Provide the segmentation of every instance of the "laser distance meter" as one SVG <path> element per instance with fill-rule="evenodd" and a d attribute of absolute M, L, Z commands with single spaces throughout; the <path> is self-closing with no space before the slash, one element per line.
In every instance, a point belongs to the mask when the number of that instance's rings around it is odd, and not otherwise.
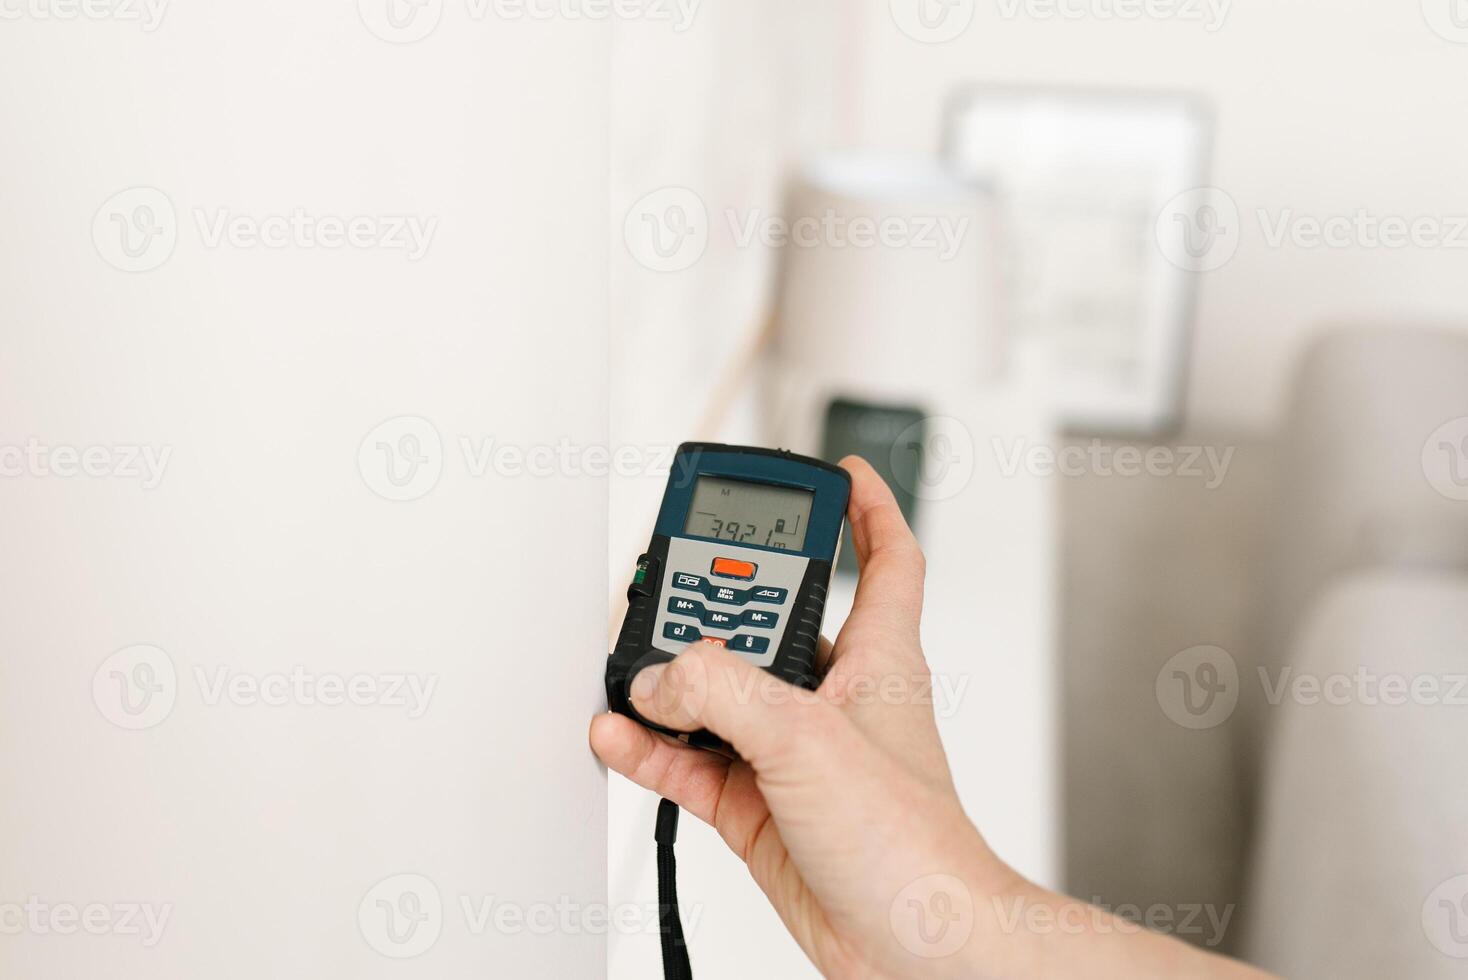
<path fill-rule="evenodd" d="M 783 451 L 692 442 L 678 449 L 649 548 L 639 559 L 628 593 L 629 607 L 607 667 L 606 684 L 610 708 L 661 732 L 636 713 L 629 702 L 629 683 L 644 667 L 671 661 L 692 643 L 709 639 L 792 684 L 809 689 L 817 687 L 817 645 L 831 577 L 838 553 L 850 489 L 850 476 L 837 466 Z M 705 732 L 691 736 L 668 732 L 699 746 L 728 750 L 719 739 Z"/>

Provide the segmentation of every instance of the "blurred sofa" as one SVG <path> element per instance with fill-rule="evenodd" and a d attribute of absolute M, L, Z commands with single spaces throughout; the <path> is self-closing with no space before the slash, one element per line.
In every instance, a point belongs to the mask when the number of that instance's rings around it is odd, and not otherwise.
<path fill-rule="evenodd" d="M 1222 432 L 1184 432 L 1171 446 L 1208 446 L 1233 453 L 1227 478 L 1216 486 L 1174 478 L 1119 480 L 1090 475 L 1066 482 L 1062 495 L 1062 636 L 1066 887 L 1106 906 L 1211 905 L 1231 923 L 1223 936 L 1183 936 L 1299 977 L 1464 976 L 1468 961 L 1443 953 L 1426 914 L 1433 890 L 1468 872 L 1466 709 L 1440 705 L 1305 704 L 1278 692 L 1282 679 L 1387 672 L 1410 676 L 1468 672 L 1468 502 L 1454 495 L 1456 476 L 1468 480 L 1468 447 L 1456 444 L 1455 420 L 1468 420 L 1468 333 L 1404 328 L 1326 330 L 1300 359 L 1280 431 L 1264 437 Z M 1159 711 L 1154 682 L 1172 656 L 1203 644 L 1223 649 L 1239 673 L 1238 706 L 1223 724 L 1185 731 Z M 1468 945 L 1467 903 L 1461 925 Z"/>

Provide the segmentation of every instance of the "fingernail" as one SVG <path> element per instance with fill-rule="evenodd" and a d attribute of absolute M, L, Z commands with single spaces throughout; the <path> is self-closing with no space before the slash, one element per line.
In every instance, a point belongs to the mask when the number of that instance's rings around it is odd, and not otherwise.
<path fill-rule="evenodd" d="M 630 691 L 633 702 L 646 702 L 652 700 L 657 690 L 663 673 L 667 669 L 668 664 L 657 664 L 643 669 L 635 676 Z"/>

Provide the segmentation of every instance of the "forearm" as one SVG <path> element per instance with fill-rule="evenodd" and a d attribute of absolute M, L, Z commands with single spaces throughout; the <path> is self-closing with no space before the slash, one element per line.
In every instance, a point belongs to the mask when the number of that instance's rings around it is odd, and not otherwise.
<path fill-rule="evenodd" d="M 976 930 L 966 952 L 971 974 L 1001 980 L 1054 977 L 1087 977 L 1095 980 L 1190 977 L 1211 980 L 1262 980 L 1270 975 L 1242 963 L 1197 948 L 1085 902 L 1047 891 L 1019 878 L 1006 892 L 988 895 L 975 903 Z"/>

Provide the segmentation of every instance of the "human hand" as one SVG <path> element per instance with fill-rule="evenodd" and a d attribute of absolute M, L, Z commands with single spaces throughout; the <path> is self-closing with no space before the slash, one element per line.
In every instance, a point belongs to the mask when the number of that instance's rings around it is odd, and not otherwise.
<path fill-rule="evenodd" d="M 822 971 L 833 976 L 884 972 L 911 976 L 916 963 L 888 924 L 892 904 L 904 887 L 930 873 L 954 870 L 954 855 L 964 855 L 970 876 L 1000 888 L 1006 872 L 987 860 L 988 850 L 959 807 L 932 712 L 923 696 L 929 673 L 918 640 L 925 561 L 890 491 L 865 461 L 844 462 L 853 479 L 850 518 L 861 574 L 855 605 L 834 647 L 821 644 L 827 673 L 817 693 L 800 691 L 710 643 L 692 646 L 669 665 L 645 669 L 633 680 L 633 705 L 647 719 L 676 730 L 709 729 L 733 745 L 743 759 L 732 761 L 664 738 L 620 715 L 603 715 L 593 722 L 591 744 L 608 766 L 713 825 L 754 876 L 800 945 Z M 863 696 L 880 684 L 901 685 L 910 696 L 874 698 Z"/>
<path fill-rule="evenodd" d="M 591 724 L 590 743 L 607 766 L 711 824 L 745 864 L 803 950 L 826 976 L 943 977 L 1105 975 L 1111 960 L 1121 976 L 1211 973 L 1193 959 L 1222 964 L 1169 939 L 1122 930 L 1085 937 L 1042 935 L 1016 928 L 1007 908 L 1094 909 L 1031 886 L 996 857 L 961 808 L 932 712 L 930 675 L 918 638 L 926 562 L 890 490 L 865 461 L 852 457 L 841 463 L 853 477 L 848 517 L 861 571 L 854 606 L 834 645 L 821 644 L 825 678 L 816 692 L 801 691 L 714 644 L 694 644 L 670 663 L 644 669 L 632 682 L 632 704 L 648 720 L 677 731 L 709 730 L 731 744 L 742 758 L 733 761 L 665 738 L 618 714 L 600 715 Z"/>

